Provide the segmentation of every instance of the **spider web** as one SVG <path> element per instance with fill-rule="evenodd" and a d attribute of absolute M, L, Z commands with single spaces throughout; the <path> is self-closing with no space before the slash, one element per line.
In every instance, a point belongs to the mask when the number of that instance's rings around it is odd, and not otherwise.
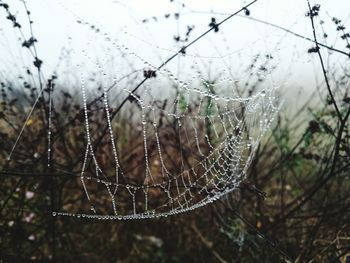
<path fill-rule="evenodd" d="M 81 44 L 81 39 L 69 38 L 69 45 L 80 45 L 80 50 L 72 48 L 73 71 L 78 73 L 82 111 L 81 120 L 77 127 L 84 130 L 84 141 L 80 146 L 81 162 L 74 167 L 75 171 L 79 170 L 79 179 L 73 179 L 82 190 L 79 198 L 80 206 L 65 206 L 51 215 L 104 219 L 135 219 L 163 217 L 193 210 L 211 203 L 236 189 L 245 178 L 256 151 L 271 124 L 278 109 L 275 96 L 275 88 L 270 74 L 273 69 L 268 63 L 270 55 L 255 58 L 255 62 L 260 59 L 264 67 L 257 69 L 255 77 L 251 70 L 239 72 L 240 79 L 235 79 L 231 65 L 243 48 L 224 54 L 217 45 L 219 39 L 230 50 L 224 29 L 220 26 L 219 34 L 205 37 L 188 48 L 177 47 L 177 51 L 149 42 L 127 28 L 123 28 L 123 41 L 114 36 L 102 25 L 97 22 L 92 23 L 83 19 L 61 4 L 66 11 L 73 16 L 78 25 L 87 32 L 87 41 Z M 62 162 L 61 142 L 53 137 L 55 126 L 55 107 L 58 103 L 57 92 L 50 88 L 48 123 L 48 165 L 60 166 Z M 155 60 L 149 53 L 142 51 L 148 48 L 159 56 Z M 68 198 L 76 193 L 67 189 L 62 194 Z M 246 88 L 242 91 L 240 87 L 245 80 Z M 172 53 L 177 60 L 167 59 Z M 210 53 L 203 47 L 212 46 Z M 257 77 L 255 84 L 247 84 Z M 250 44 L 250 49 L 255 45 L 256 40 Z"/>
<path fill-rule="evenodd" d="M 95 88 L 89 85 L 85 72 L 80 64 L 76 67 L 80 73 L 81 92 L 83 100 L 86 143 L 80 179 L 82 187 L 90 208 L 84 207 L 90 212 L 54 212 L 54 215 L 71 216 L 104 219 L 137 219 L 167 216 L 193 210 L 207 204 L 236 189 L 245 177 L 248 169 L 263 135 L 268 129 L 278 109 L 275 105 L 274 88 L 264 89 L 242 98 L 232 86 L 235 81 L 228 76 L 220 77 L 214 81 L 208 81 L 203 75 L 201 67 L 203 60 L 214 58 L 190 55 L 191 71 L 176 76 L 169 68 L 158 68 L 144 59 L 129 47 L 120 43 L 104 30 L 78 17 L 79 23 L 94 30 L 93 44 L 90 40 L 82 51 L 85 69 L 89 63 L 98 70 L 97 74 L 101 76 L 102 88 L 94 95 L 102 99 L 101 108 L 95 113 L 88 109 L 89 101 L 95 97 L 87 94 Z M 105 50 L 113 50 L 119 52 L 125 56 L 134 58 L 144 64 L 144 74 L 147 80 L 136 90 L 131 86 L 121 84 L 107 73 L 108 67 L 104 66 L 108 58 L 112 56 L 112 51 L 107 52 L 101 62 L 97 62 L 90 56 L 89 47 L 96 45 L 97 37 L 101 37 L 106 45 Z M 119 142 L 126 132 L 129 137 L 129 154 L 123 151 L 124 146 Z M 104 119 L 105 128 L 92 124 L 95 119 Z M 174 87 L 174 92 L 161 90 L 165 82 L 167 86 Z M 124 129 L 117 126 L 127 117 L 128 125 L 124 124 Z M 185 67 L 189 60 L 185 54 L 181 60 Z M 116 114 L 112 106 L 122 104 Z M 126 31 L 130 38 L 138 38 Z M 108 156 L 107 160 L 100 160 L 102 156 Z M 144 41 L 146 45 L 153 45 Z"/>

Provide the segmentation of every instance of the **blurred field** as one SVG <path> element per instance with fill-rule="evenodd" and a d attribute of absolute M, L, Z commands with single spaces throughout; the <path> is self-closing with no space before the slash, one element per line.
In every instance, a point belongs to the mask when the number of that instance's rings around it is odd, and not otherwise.
<path fill-rule="evenodd" d="M 66 210 L 79 213 L 91 210 L 83 190 L 81 176 L 87 137 L 85 127 L 84 106 L 81 101 L 79 80 L 65 78 L 64 74 L 43 79 L 40 64 L 35 56 L 34 64 L 15 78 L 1 71 L 0 107 L 0 262 L 222 262 L 350 262 L 350 124 L 350 65 L 331 63 L 334 56 L 348 57 L 350 36 L 341 21 L 333 19 L 338 37 L 347 48 L 343 53 L 338 50 L 326 53 L 330 46 L 305 50 L 305 56 L 320 57 L 328 61 L 327 70 L 309 98 L 304 92 L 288 98 L 277 115 L 272 126 L 260 143 L 245 179 L 236 190 L 213 203 L 186 213 L 163 218 L 136 220 L 101 220 L 84 218 L 53 216 L 52 211 Z M 147 130 L 152 131 L 154 121 L 162 129 L 158 135 L 163 151 L 163 158 L 159 158 L 157 138 L 153 137 L 148 141 L 147 148 L 150 167 L 145 166 L 144 140 L 139 106 L 131 96 L 112 123 L 113 131 L 118 134 L 117 147 L 121 158 L 119 163 L 128 174 L 122 183 L 139 186 L 147 185 L 150 180 L 145 174 L 146 168 L 156 175 L 153 182 L 160 183 L 164 180 L 161 162 L 165 164 L 171 174 L 177 174 L 201 161 L 202 155 L 192 149 L 198 148 L 204 156 L 211 153 L 210 142 L 217 146 L 221 142 L 212 140 L 213 126 L 206 121 L 195 123 L 184 120 L 179 128 L 177 120 L 163 113 L 165 109 L 170 112 L 174 106 L 165 98 L 173 95 L 164 93 L 152 102 L 157 110 L 155 119 L 152 111 L 146 112 Z M 99 142 L 95 155 L 107 175 L 106 180 L 112 178 L 115 168 L 110 138 L 104 130 L 106 126 L 104 102 L 101 89 L 103 84 L 97 77 L 89 83 L 96 89 L 95 100 L 88 100 L 91 140 Z M 271 84 L 260 76 L 266 73 L 260 66 L 270 63 L 267 54 L 251 58 L 249 81 L 236 82 L 238 91 L 245 97 Z M 89 181 L 87 187 L 91 193 L 91 201 L 100 214 L 110 214 L 112 209 L 108 192 L 99 185 Z M 195 96 L 188 98 L 185 106 L 180 104 L 186 99 L 178 95 L 180 108 L 185 108 L 189 117 L 199 112 L 209 115 L 216 113 L 209 100 L 203 102 Z M 166 201 L 167 194 L 155 186 L 148 193 L 149 207 L 155 208 Z M 133 207 L 131 196 L 125 188 L 117 193 L 122 212 L 128 213 Z M 87 162 L 85 176 L 95 180 L 96 168 L 91 157 Z M 187 179 L 201 182 L 205 169 L 199 168 Z M 283 98 L 283 93 L 288 94 L 293 86 L 280 87 L 278 97 Z M 138 81 L 130 76 L 124 84 L 134 88 Z M 138 71 L 143 78 L 155 80 L 157 76 L 148 76 L 143 69 Z M 115 111 L 120 99 L 117 95 L 109 112 Z M 36 46 L 33 41 L 21 47 L 31 50 Z M 7 13 L 12 26 L 17 30 L 16 20 Z M 243 120 L 245 113 L 241 105 L 232 105 L 238 108 Z M 178 137 L 187 137 L 186 143 L 178 142 Z M 207 89 L 214 93 L 212 85 L 217 84 L 213 80 Z M 145 204 L 140 201 L 136 208 L 142 210 Z M 10 10 L 0 1 L 0 7 L 6 11 Z M 312 6 L 309 12 L 317 12 L 317 6 Z M 138 199 L 143 194 L 140 190 L 134 197 Z M 52 155 L 48 166 L 48 148 Z M 168 90 L 179 91 L 169 84 Z M 312 13 L 311 18 L 315 20 L 319 17 Z M 171 193 L 179 186 L 172 185 Z M 49 124 L 51 133 L 48 145 Z M 196 200 L 205 198 L 199 194 Z M 50 102 L 55 106 L 50 111 Z M 33 112 L 27 117 L 34 104 Z"/>

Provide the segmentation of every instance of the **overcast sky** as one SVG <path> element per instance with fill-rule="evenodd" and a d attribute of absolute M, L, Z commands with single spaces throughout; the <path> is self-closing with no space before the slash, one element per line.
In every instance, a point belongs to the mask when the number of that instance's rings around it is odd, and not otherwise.
<path fill-rule="evenodd" d="M 195 26 L 189 37 L 189 42 L 208 29 L 212 17 L 219 21 L 238 10 L 250 1 L 217 0 L 213 1 L 205 0 L 170 1 L 166 0 L 123 0 L 119 1 L 107 0 L 86 0 L 82 1 L 62 0 L 30 0 L 28 6 L 32 13 L 34 33 L 37 39 L 39 57 L 44 61 L 44 71 L 48 75 L 58 68 L 64 68 L 61 56 L 66 52 L 64 48 L 74 51 L 70 55 L 74 63 L 86 60 L 82 54 L 82 49 L 93 57 L 105 62 L 112 63 L 118 71 L 114 75 L 127 74 L 127 63 L 131 63 L 137 68 L 143 67 L 142 60 L 137 60 L 136 54 L 156 67 L 186 43 L 174 42 L 174 36 L 185 38 L 188 26 Z M 275 24 L 305 36 L 312 37 L 310 21 L 305 15 L 307 8 L 306 0 L 259 0 L 249 8 L 250 16 L 241 15 L 231 19 L 221 26 L 218 33 L 213 32 L 187 50 L 187 56 L 174 60 L 168 67 L 176 74 L 186 69 L 190 62 L 195 61 L 218 71 L 225 68 L 232 72 L 237 72 L 237 76 L 243 73 L 243 68 L 248 65 L 257 54 L 271 54 L 274 58 L 270 66 L 278 67 L 272 75 L 276 85 L 288 85 L 293 88 L 314 86 L 320 79 L 315 72 L 319 71 L 317 57 L 307 54 L 307 49 L 314 45 L 274 27 L 248 19 L 251 17 Z M 349 26 L 350 0 L 321 0 L 316 2 L 322 6 L 320 16 L 325 22 L 322 29 L 317 22 L 318 31 L 322 36 L 323 30 L 330 36 L 325 40 L 320 38 L 321 42 L 345 50 L 345 43 L 338 38 L 331 18 L 336 17 L 342 20 L 345 25 Z M 0 22 L 1 33 L 0 42 L 1 48 L 0 59 L 9 63 L 25 63 L 31 59 L 26 50 L 22 50 L 18 44 L 18 34 L 11 28 L 2 10 Z M 119 59 L 120 54 L 111 44 L 106 42 L 104 33 L 131 49 L 127 59 Z M 11 0 L 11 9 L 25 25 L 23 8 L 19 0 Z M 101 29 L 101 33 L 97 34 L 88 26 L 77 23 L 77 20 L 87 21 Z M 343 64 L 347 61 L 340 56 L 333 55 L 327 63 Z M 179 19 L 175 18 L 174 13 L 180 13 Z M 169 19 L 164 16 L 170 14 Z M 23 31 L 28 32 L 24 26 Z M 141 22 L 146 19 L 146 23 Z"/>

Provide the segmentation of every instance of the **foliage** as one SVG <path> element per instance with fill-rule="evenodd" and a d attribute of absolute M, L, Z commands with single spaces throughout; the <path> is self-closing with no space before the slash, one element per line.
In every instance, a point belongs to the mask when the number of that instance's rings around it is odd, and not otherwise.
<path fill-rule="evenodd" d="M 329 86 L 321 85 L 323 104 L 301 106 L 299 115 L 289 116 L 280 112 L 276 126 L 260 147 L 249 172 L 248 178 L 236 192 L 213 204 L 186 214 L 160 219 L 137 221 L 93 221 L 82 218 L 53 217 L 51 212 L 62 205 L 78 211 L 82 197 L 78 178 L 79 164 L 85 138 L 82 129 L 84 119 L 82 106 L 74 99 L 74 94 L 54 85 L 58 76 L 53 76 L 39 87 L 33 87 L 25 80 L 27 76 L 22 76 L 21 82 L 2 81 L 1 86 L 0 117 L 0 245 L 0 262 L 36 261 L 81 262 L 278 262 L 286 253 L 294 262 L 347 262 L 350 257 L 350 209 L 350 183 L 349 179 L 350 157 L 350 133 L 348 120 L 350 112 L 348 81 L 350 68 L 344 67 L 342 72 L 335 74 L 324 74 Z M 131 153 L 127 161 L 135 159 L 133 154 L 143 142 L 127 115 L 120 115 L 117 121 L 120 126 L 115 127 L 121 135 L 120 148 L 123 153 Z M 53 149 L 57 158 L 55 169 L 46 167 L 46 134 L 49 97 L 52 92 L 61 92 L 61 101 L 56 102 L 54 114 Z M 20 131 L 23 120 L 26 124 L 21 141 L 15 152 L 17 159 L 6 161 L 16 135 Z M 95 128 L 101 126 L 98 113 L 104 101 L 100 98 L 89 105 L 89 111 L 97 113 L 91 121 Z M 21 26 L 6 4 L 0 1 L 0 7 L 6 11 L 7 18 L 15 29 L 21 30 Z M 40 92 L 44 93 L 36 109 L 28 120 L 24 120 L 25 113 Z M 339 19 L 333 18 L 337 30 L 342 33 L 340 37 L 346 44 L 349 35 Z M 37 40 L 33 35 L 22 42 L 23 48 L 34 50 Z M 307 16 L 312 20 L 319 16 L 320 6 L 310 7 Z M 315 46 L 307 50 L 312 56 L 320 55 L 321 48 L 315 38 Z M 42 61 L 33 53 L 33 63 L 40 76 Z M 184 111 L 189 105 L 185 97 L 180 93 L 180 108 Z M 164 136 L 172 133 L 172 125 L 164 120 Z M 209 116 L 214 111 L 209 98 L 205 110 Z M 156 78 L 155 71 L 144 71 L 145 78 Z M 216 33 L 220 29 L 214 17 L 210 25 Z M 206 84 L 209 92 L 215 93 L 212 84 L 209 80 Z M 77 193 L 64 200 L 63 196 L 67 191 Z M 101 161 L 108 162 L 109 157 L 100 154 Z M 69 112 L 69 117 L 61 117 L 60 111 Z M 59 138 L 64 144 L 54 144 Z M 27 75 L 32 77 L 32 73 L 28 70 Z M 210 132 L 209 124 L 205 127 Z M 299 123 L 307 123 L 304 127 Z"/>

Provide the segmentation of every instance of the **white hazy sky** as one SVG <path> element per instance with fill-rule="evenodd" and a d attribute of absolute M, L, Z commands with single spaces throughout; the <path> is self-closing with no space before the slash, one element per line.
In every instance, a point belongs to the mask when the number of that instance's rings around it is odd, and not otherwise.
<path fill-rule="evenodd" d="M 189 0 L 185 1 L 153 0 L 123 0 L 119 1 L 107 0 L 83 0 L 79 1 L 65 0 L 32 0 L 27 2 L 32 14 L 34 33 L 37 39 L 39 56 L 44 62 L 44 70 L 48 75 L 59 67 L 60 57 L 65 49 L 74 51 L 70 55 L 74 63 L 86 59 L 82 57 L 82 49 L 86 50 L 91 56 L 107 63 L 108 57 L 113 57 L 113 61 L 108 62 L 120 72 L 127 73 L 126 63 L 132 63 L 138 66 L 136 57 L 128 59 L 119 59 L 114 47 L 105 42 L 103 34 L 97 35 L 88 27 L 77 23 L 78 18 L 98 26 L 121 44 L 128 46 L 130 50 L 155 66 L 162 62 L 181 46 L 173 40 L 173 36 L 179 33 L 182 37 L 186 32 L 187 25 L 195 25 L 194 29 L 190 36 L 190 41 L 207 29 L 212 16 L 219 21 L 249 2 L 240 0 Z M 231 70 L 231 74 L 237 72 L 237 77 L 244 66 L 249 65 L 256 54 L 272 54 L 274 58 L 273 63 L 277 67 L 272 76 L 277 85 L 288 85 L 294 88 L 313 86 L 322 79 L 315 72 L 319 71 L 316 56 L 308 55 L 306 51 L 312 44 L 280 30 L 248 19 L 243 16 L 233 18 L 225 23 L 217 33 L 211 33 L 187 51 L 188 59 L 180 58 L 168 66 L 170 70 L 186 70 L 186 66 L 192 59 L 219 70 L 224 65 Z M 308 7 L 306 0 L 259 0 L 249 8 L 252 17 L 275 24 L 312 38 L 309 18 L 304 17 Z M 349 28 L 350 0 L 320 0 L 315 3 L 321 4 L 321 17 L 325 22 L 322 29 L 317 23 L 319 33 L 325 31 L 330 37 L 326 40 L 319 41 L 346 51 L 345 45 L 335 33 L 335 27 L 331 20 L 332 16 L 341 19 Z M 24 64 L 31 60 L 26 51 L 20 48 L 20 44 L 17 40 L 19 34 L 10 27 L 10 23 L 5 18 L 5 13 L 1 9 L 0 27 L 1 31 L 0 42 L 0 60 L 8 62 L 3 64 L 4 71 L 11 64 L 19 62 Z M 19 0 L 11 0 L 11 9 L 25 25 L 23 7 Z M 342 65 L 349 60 L 333 54 L 327 61 L 329 65 Z M 180 19 L 176 20 L 173 16 L 175 12 L 180 12 Z M 170 19 L 165 19 L 164 14 L 171 14 Z M 142 19 L 149 19 L 149 23 L 142 23 Z M 152 17 L 158 18 L 156 22 Z"/>

